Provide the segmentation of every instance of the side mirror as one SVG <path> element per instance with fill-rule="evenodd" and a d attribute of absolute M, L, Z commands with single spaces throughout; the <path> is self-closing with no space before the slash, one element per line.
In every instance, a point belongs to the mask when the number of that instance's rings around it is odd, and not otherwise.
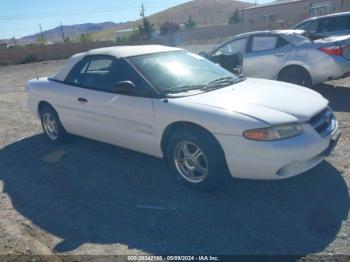
<path fill-rule="evenodd" d="M 113 93 L 125 95 L 136 96 L 141 96 L 145 95 L 145 92 L 144 92 L 138 88 L 136 86 L 132 81 L 120 81 L 116 83 L 115 83 L 112 88 Z"/>
<path fill-rule="evenodd" d="M 233 73 L 238 75 L 241 74 L 242 68 L 240 65 L 236 65 L 238 66 L 234 66 L 232 70 Z"/>
<path fill-rule="evenodd" d="M 203 51 L 198 54 L 199 55 L 203 57 L 206 58 L 210 57 L 208 56 L 210 55 L 206 52 Z"/>

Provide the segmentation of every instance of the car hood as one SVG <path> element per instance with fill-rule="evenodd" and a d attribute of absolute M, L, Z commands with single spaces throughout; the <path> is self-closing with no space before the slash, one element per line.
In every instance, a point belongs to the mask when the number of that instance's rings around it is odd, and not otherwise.
<path fill-rule="evenodd" d="M 246 115 L 255 118 L 273 125 L 290 122 L 303 121 L 307 121 L 313 116 L 319 112 L 327 106 L 328 101 L 318 93 L 310 89 L 296 85 L 277 81 L 249 78 L 245 80 L 227 87 L 196 95 L 177 98 L 182 102 L 227 110 Z"/>

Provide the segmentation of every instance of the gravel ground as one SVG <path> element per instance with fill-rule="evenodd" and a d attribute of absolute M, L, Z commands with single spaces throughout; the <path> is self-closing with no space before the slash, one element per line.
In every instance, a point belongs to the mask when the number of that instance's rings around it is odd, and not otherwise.
<path fill-rule="evenodd" d="M 350 254 L 350 220 L 349 216 L 350 158 L 350 78 L 314 87 L 328 99 L 339 120 L 343 133 L 338 145 L 332 155 L 320 165 L 302 175 L 282 181 L 256 181 L 232 180 L 219 192 L 211 194 L 198 193 L 185 188 L 174 179 L 163 161 L 141 154 L 105 144 L 77 137 L 65 146 L 53 146 L 43 136 L 39 121 L 29 114 L 26 107 L 24 87 L 26 81 L 38 75 L 43 76 L 54 73 L 65 61 L 61 60 L 0 68 L 0 255 L 21 254 L 33 255 L 64 254 L 90 255 L 133 254 L 291 254 L 303 256 L 310 254 Z"/>

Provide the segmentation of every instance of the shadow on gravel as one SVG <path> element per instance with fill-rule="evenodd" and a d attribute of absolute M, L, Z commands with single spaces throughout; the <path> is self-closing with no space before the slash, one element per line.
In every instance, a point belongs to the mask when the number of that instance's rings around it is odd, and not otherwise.
<path fill-rule="evenodd" d="M 36 135 L 9 145 L 0 151 L 0 179 L 4 181 L 4 189 L 9 195 L 16 210 L 41 228 L 63 239 L 55 248 L 56 252 L 70 251 L 85 243 L 109 244 L 118 243 L 156 254 L 305 254 L 321 251 L 332 242 L 349 211 L 349 197 L 347 187 L 342 177 L 334 167 L 326 162 L 306 174 L 288 180 L 259 182 L 255 181 L 233 180 L 218 193 L 206 194 L 192 191 L 177 183 L 163 161 L 116 147 L 80 138 L 66 146 L 59 147 L 50 145 L 43 135 Z"/>
<path fill-rule="evenodd" d="M 335 89 L 332 85 L 326 84 L 320 84 L 313 87 L 314 90 L 322 94 L 325 98 L 329 100 L 331 108 L 335 111 L 344 112 L 350 112 L 350 87 L 346 87 L 338 86 Z"/>

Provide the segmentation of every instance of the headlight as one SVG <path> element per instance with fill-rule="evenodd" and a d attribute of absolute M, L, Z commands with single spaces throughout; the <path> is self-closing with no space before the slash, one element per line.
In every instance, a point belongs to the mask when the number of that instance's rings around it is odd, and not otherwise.
<path fill-rule="evenodd" d="M 248 139 L 255 140 L 266 141 L 283 139 L 291 137 L 298 135 L 303 132 L 303 128 L 301 124 L 294 123 L 296 124 L 288 124 L 275 126 L 267 128 L 263 128 L 248 130 L 244 132 L 243 131 L 243 136 Z"/>

